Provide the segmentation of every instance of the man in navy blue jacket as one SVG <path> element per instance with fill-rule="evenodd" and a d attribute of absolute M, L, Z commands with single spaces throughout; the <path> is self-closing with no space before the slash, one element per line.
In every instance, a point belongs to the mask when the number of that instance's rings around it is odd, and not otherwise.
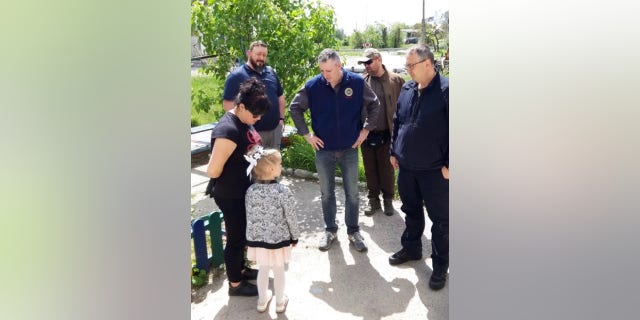
<path fill-rule="evenodd" d="M 411 260 L 422 260 L 422 246 L 421 237 L 425 228 L 424 204 L 432 224 L 431 233 L 433 271 L 428 284 L 432 290 L 439 290 L 445 286 L 449 261 L 448 257 L 449 245 L 449 157 L 448 150 L 449 128 L 449 80 L 438 73 L 434 66 L 434 55 L 427 46 L 418 45 L 411 48 L 407 54 L 405 66 L 412 80 L 404 84 L 401 90 L 394 119 L 390 160 L 394 168 L 398 169 L 398 191 L 403 204 L 401 208 L 405 215 L 405 229 L 401 237 L 402 249 L 388 258 L 391 265 L 401 264 Z"/>
<path fill-rule="evenodd" d="M 305 83 L 304 87 L 296 94 L 290 105 L 290 115 L 298 131 L 316 151 L 315 162 L 320 182 L 323 217 L 325 224 L 325 232 L 320 241 L 319 250 L 327 251 L 335 239 L 338 227 L 336 223 L 335 166 L 339 167 L 342 174 L 345 197 L 345 222 L 349 241 L 353 244 L 357 251 L 365 251 L 367 247 L 359 231 L 358 219 L 359 215 L 358 168 L 358 148 L 367 137 L 368 132 L 375 129 L 380 108 L 380 104 L 377 97 L 361 76 L 343 69 L 339 54 L 334 49 L 325 49 L 318 55 L 318 63 L 321 73 Z M 310 110 L 312 133 L 310 133 L 304 118 L 304 111 Z"/>

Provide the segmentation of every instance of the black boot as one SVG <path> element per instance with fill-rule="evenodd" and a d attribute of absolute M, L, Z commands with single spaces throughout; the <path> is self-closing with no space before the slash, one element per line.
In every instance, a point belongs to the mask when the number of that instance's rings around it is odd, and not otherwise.
<path fill-rule="evenodd" d="M 388 216 L 390 216 L 394 214 L 394 209 L 392 201 L 392 199 L 384 199 L 384 214 Z"/>
<path fill-rule="evenodd" d="M 367 216 L 371 216 L 376 213 L 382 211 L 381 205 L 379 199 L 369 199 L 369 209 L 365 210 L 364 214 Z"/>
<path fill-rule="evenodd" d="M 442 267 L 434 266 L 434 269 L 431 276 L 430 277 L 429 282 L 429 286 L 432 290 L 437 291 L 443 288 L 445 285 L 447 277 L 447 271 L 448 267 Z"/>

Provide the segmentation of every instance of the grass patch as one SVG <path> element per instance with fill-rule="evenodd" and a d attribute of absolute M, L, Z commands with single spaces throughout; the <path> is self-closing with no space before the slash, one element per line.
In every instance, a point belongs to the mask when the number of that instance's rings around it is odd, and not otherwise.
<path fill-rule="evenodd" d="M 224 113 L 222 106 L 222 94 L 224 83 L 223 81 L 218 80 L 211 76 L 191 76 L 191 127 L 211 123 L 217 121 Z"/>

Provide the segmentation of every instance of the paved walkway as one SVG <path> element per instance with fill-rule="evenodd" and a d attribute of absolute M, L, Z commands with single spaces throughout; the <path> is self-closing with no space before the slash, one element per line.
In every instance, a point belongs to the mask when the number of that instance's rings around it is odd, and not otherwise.
<path fill-rule="evenodd" d="M 338 241 L 326 252 L 319 251 L 317 245 L 320 235 L 324 228 L 321 211 L 319 185 L 316 180 L 298 178 L 294 174 L 282 177 L 282 182 L 290 187 L 297 199 L 296 209 L 302 233 L 298 246 L 292 250 L 292 260 L 286 275 L 286 292 L 291 299 L 285 314 L 276 314 L 274 298 L 267 312 L 261 314 L 256 311 L 257 297 L 228 297 L 228 285 L 223 271 L 212 277 L 209 284 L 193 292 L 191 298 L 191 319 L 235 319 L 418 319 L 441 320 L 448 319 L 448 285 L 437 293 L 428 289 L 428 280 L 432 270 L 429 240 L 423 236 L 423 260 L 410 262 L 396 267 L 388 265 L 388 257 L 400 248 L 399 238 L 404 224 L 399 208 L 401 201 L 393 201 L 397 213 L 390 217 L 380 214 L 368 217 L 361 212 L 360 219 L 361 232 L 369 248 L 367 253 L 358 252 L 349 244 L 344 223 L 344 195 L 341 187 L 337 185 L 338 213 L 337 217 L 339 221 Z M 206 165 L 194 165 L 191 172 L 192 190 L 192 217 L 206 214 L 217 209 L 213 199 L 204 198 L 203 191 L 206 185 Z M 360 194 L 361 204 L 365 203 L 366 195 L 363 189 Z"/>

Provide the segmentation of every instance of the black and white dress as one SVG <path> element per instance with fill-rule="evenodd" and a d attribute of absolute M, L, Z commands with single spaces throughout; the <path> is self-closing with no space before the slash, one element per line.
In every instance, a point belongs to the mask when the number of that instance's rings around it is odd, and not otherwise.
<path fill-rule="evenodd" d="M 300 234 L 297 217 L 294 211 L 295 200 L 290 189 L 274 180 L 269 181 L 258 180 L 247 189 L 245 200 L 247 219 L 246 235 L 248 248 L 246 257 L 260 266 L 284 266 L 290 261 L 291 245 L 297 243 Z"/>

